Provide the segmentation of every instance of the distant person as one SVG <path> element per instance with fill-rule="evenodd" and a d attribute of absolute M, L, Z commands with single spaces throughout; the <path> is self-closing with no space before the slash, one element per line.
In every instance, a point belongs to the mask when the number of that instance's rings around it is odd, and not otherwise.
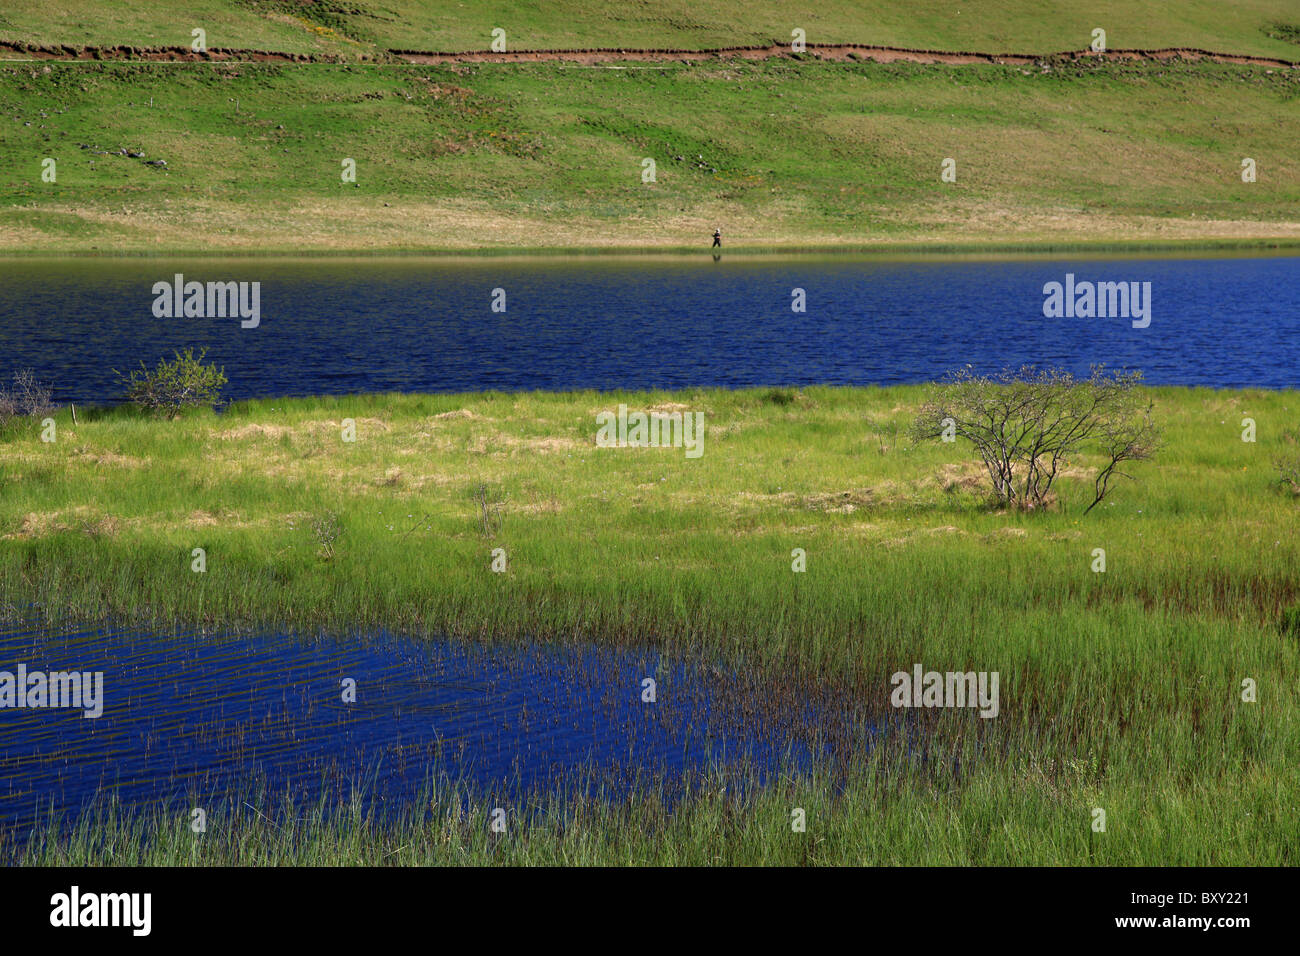
<path fill-rule="evenodd" d="M 721 247 L 721 235 L 720 228 L 715 228 L 715 231 L 713 235 L 713 247 Z"/>

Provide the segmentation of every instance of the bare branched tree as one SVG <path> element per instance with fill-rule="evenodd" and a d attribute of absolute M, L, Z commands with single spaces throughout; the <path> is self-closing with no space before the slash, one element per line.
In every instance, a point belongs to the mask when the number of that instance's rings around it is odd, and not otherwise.
<path fill-rule="evenodd" d="M 312 531 L 320 549 L 320 556 L 325 560 L 332 560 L 335 556 L 335 543 L 342 534 L 342 530 L 338 515 L 333 512 L 326 512 L 319 515 L 311 516 Z"/>
<path fill-rule="evenodd" d="M 1110 493 L 1114 477 L 1133 477 L 1122 470 L 1125 463 L 1149 458 L 1159 445 L 1159 432 L 1150 417 L 1150 403 L 1140 390 L 1141 372 L 1110 372 L 1095 366 L 1087 379 L 1077 379 L 1067 371 L 1026 366 L 988 376 L 975 375 L 968 367 L 946 377 L 927 398 L 911 430 L 914 440 L 965 439 L 974 445 L 989 478 L 992 495 L 998 504 L 1030 510 L 1046 507 L 1052 487 L 1067 461 L 1088 450 L 1100 454 L 1105 462 L 1097 476 L 1089 511 Z"/>
<path fill-rule="evenodd" d="M 485 538 L 493 538 L 501 528 L 503 519 L 502 508 L 503 502 L 492 495 L 485 483 L 480 482 L 473 492 L 474 499 L 478 506 L 481 532 Z"/>
<path fill-rule="evenodd" d="M 0 427 L 6 424 L 12 419 L 22 417 L 38 418 L 47 415 L 55 409 L 51 389 L 40 382 L 33 371 L 29 369 L 23 369 L 14 373 L 11 387 L 0 387 Z"/>

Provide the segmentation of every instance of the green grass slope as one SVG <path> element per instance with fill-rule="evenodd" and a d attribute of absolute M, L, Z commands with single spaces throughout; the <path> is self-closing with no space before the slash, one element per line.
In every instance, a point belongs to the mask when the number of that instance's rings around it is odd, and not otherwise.
<path fill-rule="evenodd" d="M 395 48 L 455 50 L 487 49 L 493 28 L 505 29 L 510 49 L 621 47 L 695 49 L 786 41 L 794 28 L 804 29 L 810 43 L 853 43 L 986 52 L 1053 52 L 1087 47 L 1096 27 L 1104 28 L 1111 48 L 1196 47 L 1226 52 L 1296 58 L 1300 16 L 1291 0 L 1183 0 L 1179 2 L 1094 0 L 1043 3 L 1038 0 L 974 0 L 901 4 L 887 0 L 824 0 L 815 4 L 749 3 L 738 0 L 630 0 L 626 2 L 478 0 L 452 4 L 425 0 L 324 0 L 115 0 L 109 4 L 77 0 L 8 0 L 0 14 L 0 40 L 49 44 L 163 46 L 189 45 L 192 28 L 206 29 L 209 46 L 323 53 L 358 53 Z"/>
<path fill-rule="evenodd" d="M 610 69 L 564 64 L 360 65 L 45 63 L 0 66 L 0 251 L 371 250 L 548 246 L 698 246 L 721 223 L 730 246 L 898 243 L 1292 240 L 1300 238 L 1300 162 L 1291 146 L 1300 139 L 1300 72 L 1229 64 L 1060 62 L 1041 68 L 787 61 L 710 61 Z M 111 153 L 125 147 L 167 161 L 165 171 L 124 156 L 97 154 L 80 143 Z M 1258 182 L 1242 183 L 1242 158 L 1257 162 Z M 945 158 L 956 160 L 956 183 L 940 181 Z M 357 183 L 341 180 L 346 158 L 357 161 Z M 45 159 L 57 161 L 56 182 L 42 180 Z M 657 163 L 654 183 L 641 178 L 647 157 Z"/>

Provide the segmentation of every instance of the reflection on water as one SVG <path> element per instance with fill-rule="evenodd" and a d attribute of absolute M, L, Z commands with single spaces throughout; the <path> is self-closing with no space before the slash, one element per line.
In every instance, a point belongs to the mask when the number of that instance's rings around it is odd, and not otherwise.
<path fill-rule="evenodd" d="M 103 714 L 89 719 L 76 709 L 0 709 L 0 825 L 24 827 L 50 810 L 74 813 L 95 798 L 115 794 L 126 806 L 227 794 L 260 780 L 270 792 L 310 799 L 327 787 L 365 781 L 370 797 L 398 804 L 419 794 L 436 765 L 441 775 L 517 794 L 553 785 L 594 769 L 616 787 L 639 773 L 679 779 L 690 772 L 742 761 L 760 773 L 810 760 L 819 717 L 810 708 L 766 716 L 724 675 L 677 666 L 660 668 L 648 654 L 545 649 L 477 650 L 441 642 L 399 639 L 311 640 L 156 634 L 101 629 L 64 634 L 13 628 L 0 631 L 0 671 L 103 671 Z M 646 677 L 656 680 L 654 704 L 642 702 Z M 350 681 L 355 681 L 355 701 L 344 701 Z"/>

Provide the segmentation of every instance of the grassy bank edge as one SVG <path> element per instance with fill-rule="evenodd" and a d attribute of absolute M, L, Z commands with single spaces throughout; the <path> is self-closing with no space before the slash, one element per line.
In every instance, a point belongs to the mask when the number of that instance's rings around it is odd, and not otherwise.
<path fill-rule="evenodd" d="M 832 244 L 742 244 L 723 246 L 722 256 L 797 256 L 830 255 L 881 258 L 943 257 L 984 258 L 1013 258 L 1075 254 L 1091 257 L 1153 255 L 1176 257 L 1198 252 L 1240 252 L 1248 254 L 1271 252 L 1300 255 L 1300 238 L 1161 241 L 1127 240 L 1055 243 L 1025 242 L 990 243 L 984 242 L 918 243 L 896 242 L 848 242 Z M 320 249 L 270 245 L 253 250 L 206 247 L 175 247 L 159 250 L 101 250 L 97 248 L 0 250 L 0 262 L 7 260 L 99 258 L 107 259 L 203 258 L 214 259 L 319 258 L 323 259 L 408 257 L 467 258 L 617 257 L 692 256 L 713 253 L 706 243 L 695 245 L 505 246 Z"/>

